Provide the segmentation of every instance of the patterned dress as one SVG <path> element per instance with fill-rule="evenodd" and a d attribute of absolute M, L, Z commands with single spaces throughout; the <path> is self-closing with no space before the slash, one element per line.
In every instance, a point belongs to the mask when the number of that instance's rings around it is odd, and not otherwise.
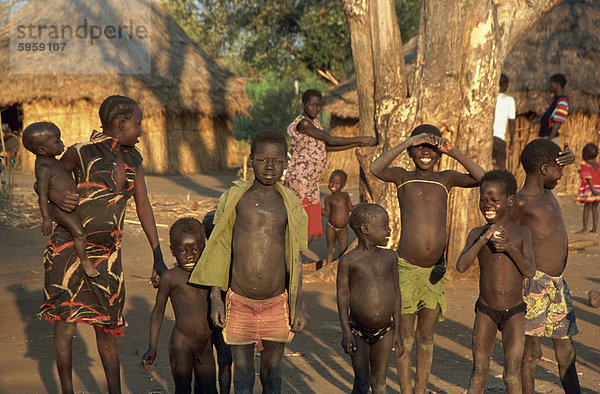
<path fill-rule="evenodd" d="M 314 138 L 306 134 L 297 131 L 296 126 L 304 119 L 309 121 L 317 128 L 323 130 L 317 118 L 311 120 L 302 113 L 288 126 L 287 131 L 291 138 L 290 148 L 291 154 L 291 159 L 288 165 L 284 184 L 295 193 L 300 200 L 308 215 L 308 235 L 322 236 L 321 219 L 321 209 L 320 200 L 319 179 L 326 162 L 326 146 L 325 142 Z"/>
<path fill-rule="evenodd" d="M 578 171 L 581 180 L 580 185 L 578 191 L 578 196 L 575 202 L 582 203 L 590 203 L 600 201 L 600 196 L 593 195 L 592 191 L 588 182 L 589 178 L 595 192 L 600 192 L 600 166 L 596 169 L 590 164 L 584 161 L 582 162 Z"/>
<path fill-rule="evenodd" d="M 64 228 L 57 225 L 46 249 L 44 255 L 45 278 L 43 303 L 40 310 L 39 317 L 50 321 L 61 320 L 69 322 L 78 322 L 102 327 L 106 333 L 116 336 L 122 336 L 125 321 L 122 315 L 125 297 L 124 281 L 121 258 L 121 244 L 123 224 L 127 201 L 134 193 L 136 170 L 141 167 L 142 157 L 137 148 L 120 146 L 114 138 L 98 133 L 91 141 L 74 145 L 79 157 L 79 165 L 76 173 L 78 190 L 80 201 L 76 211 L 82 220 L 87 238 L 86 254 L 101 274 L 93 279 L 86 276 L 80 266 L 80 262 L 74 249 L 72 235 Z M 118 156 L 118 149 L 121 149 L 126 175 L 126 182 L 122 190 L 117 192 L 113 174 Z"/>

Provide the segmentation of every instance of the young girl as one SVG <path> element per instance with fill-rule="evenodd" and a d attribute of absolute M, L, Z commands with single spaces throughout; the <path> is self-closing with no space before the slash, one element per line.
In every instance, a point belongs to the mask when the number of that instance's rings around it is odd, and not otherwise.
<path fill-rule="evenodd" d="M 108 392 L 113 393 L 121 392 L 117 336 L 123 336 L 125 292 L 121 256 L 121 245 L 125 212 L 128 199 L 134 197 L 137 214 L 154 254 L 154 267 L 159 274 L 167 270 L 161 252 L 153 212 L 147 193 L 140 151 L 135 147 L 142 133 L 141 123 L 143 115 L 139 106 L 133 99 L 122 96 L 109 96 L 100 107 L 99 114 L 103 130 L 94 134 L 91 140 L 69 147 L 61 159 L 66 169 L 75 175 L 77 186 L 77 195 L 63 190 L 51 190 L 48 197 L 63 210 L 71 212 L 76 206 L 87 236 L 87 253 L 100 275 L 92 281 L 80 270 L 73 269 L 78 263 L 71 234 L 61 226 L 56 226 L 44 255 L 45 274 L 44 299 L 38 317 L 54 322 L 54 345 L 56 361 L 62 392 L 73 393 L 72 372 L 72 340 L 77 322 L 94 326 L 98 349 L 107 380 Z"/>
<path fill-rule="evenodd" d="M 432 359 L 434 326 L 437 320 L 442 320 L 446 307 L 444 293 L 445 271 L 446 225 L 448 192 L 453 187 L 477 187 L 484 173 L 483 169 L 463 154 L 452 147 L 448 140 L 441 137 L 441 133 L 437 127 L 430 125 L 420 125 L 412 131 L 410 138 L 379 156 L 370 166 L 370 170 L 378 179 L 396 184 L 401 214 L 401 237 L 397 252 L 399 256 L 399 277 L 402 302 L 401 328 L 406 350 L 397 363 L 397 368 L 402 392 L 412 392 L 411 373 L 411 351 L 415 338 L 415 321 L 417 321 L 416 335 L 417 345 L 417 356 L 415 393 L 424 393 L 427 385 Z M 438 172 L 433 170 L 443 153 L 455 159 L 467 169 L 470 174 L 465 174 L 450 170 Z M 415 164 L 415 169 L 411 171 L 398 167 L 389 167 L 393 160 L 406 149 Z"/>
<path fill-rule="evenodd" d="M 598 147 L 592 143 L 587 143 L 582 150 L 582 155 L 584 162 L 582 162 L 579 171 L 578 170 L 581 181 L 578 191 L 578 197 L 575 202 L 584 203 L 583 216 L 583 228 L 576 233 L 582 233 L 587 230 L 588 220 L 590 211 L 591 211 L 593 220 L 590 232 L 594 233 L 597 231 L 598 219 L 598 205 L 600 201 L 600 169 L 596 158 L 598 154 Z"/>

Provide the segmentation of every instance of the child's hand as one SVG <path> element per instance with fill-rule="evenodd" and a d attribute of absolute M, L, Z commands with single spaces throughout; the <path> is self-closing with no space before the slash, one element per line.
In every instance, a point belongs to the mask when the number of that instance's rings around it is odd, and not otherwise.
<path fill-rule="evenodd" d="M 571 164 L 575 161 L 575 156 L 573 152 L 568 146 L 568 144 L 565 144 L 563 150 L 559 152 L 558 156 L 555 160 L 556 163 L 561 166 L 565 166 Z"/>
<path fill-rule="evenodd" d="M 51 219 L 43 219 L 43 221 L 41 229 L 43 235 L 50 235 L 52 232 L 52 223 Z"/>
<path fill-rule="evenodd" d="M 140 368 L 139 372 L 149 372 L 150 370 L 150 365 L 152 365 L 156 357 L 156 350 L 148 349 L 144 354 L 140 363 Z"/>
<path fill-rule="evenodd" d="M 436 143 L 436 145 L 441 153 L 443 153 L 448 154 L 453 148 L 450 142 L 447 138 L 439 137 L 435 137 Z"/>
<path fill-rule="evenodd" d="M 423 133 L 418 135 L 411 137 L 411 142 L 412 146 L 416 146 L 424 144 L 427 144 L 436 145 L 431 134 Z"/>
<path fill-rule="evenodd" d="M 354 342 L 354 336 L 351 334 L 344 334 L 342 340 L 342 346 L 344 350 L 347 354 L 353 355 L 354 351 L 356 351 L 356 346 Z"/>
<path fill-rule="evenodd" d="M 487 241 L 489 241 L 490 240 L 497 228 L 497 226 L 495 225 L 491 225 L 487 230 L 481 237 Z"/>
<path fill-rule="evenodd" d="M 394 342 L 396 358 L 400 358 L 403 354 L 405 350 L 404 346 L 403 341 L 400 335 L 395 335 L 394 333 Z"/>
<path fill-rule="evenodd" d="M 302 330 L 306 327 L 307 322 L 303 315 L 297 311 L 291 329 L 292 332 L 298 332 Z"/>
<path fill-rule="evenodd" d="M 489 228 L 493 230 L 493 234 L 490 240 L 494 248 L 497 252 L 503 252 L 508 250 L 509 244 L 508 235 L 504 227 L 499 225 L 494 224 Z"/>
<path fill-rule="evenodd" d="M 70 192 L 63 190 L 48 190 L 48 197 L 50 201 L 51 201 L 64 211 L 69 212 L 73 211 L 77 207 L 79 200 L 79 194 Z"/>
<path fill-rule="evenodd" d="M 219 298 L 220 299 L 214 299 L 214 301 L 211 297 L 211 318 L 214 325 L 223 329 L 225 325 L 225 316 L 226 318 L 225 312 L 224 305 L 223 301 Z"/>

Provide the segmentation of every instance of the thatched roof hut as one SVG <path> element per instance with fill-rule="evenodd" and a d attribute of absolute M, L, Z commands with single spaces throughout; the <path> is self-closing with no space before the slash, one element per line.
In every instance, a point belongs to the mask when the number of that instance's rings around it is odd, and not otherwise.
<path fill-rule="evenodd" d="M 515 97 L 517 109 L 517 135 L 515 139 L 514 150 L 507 160 L 507 167 L 515 173 L 521 182 L 525 177 L 517 159 L 523 146 L 530 140 L 536 137 L 536 133 L 529 134 L 527 130 L 531 116 L 539 116 L 549 103 L 548 82 L 550 75 L 561 72 L 567 76 L 566 94 L 570 97 L 571 109 L 567 122 L 560 129 L 562 142 L 567 142 L 576 155 L 581 159 L 581 150 L 587 142 L 600 143 L 599 129 L 600 95 L 600 31 L 600 1 L 580 0 L 567 0 L 552 9 L 542 17 L 538 23 L 513 49 L 504 63 L 503 72 L 510 77 L 510 85 L 507 93 Z M 324 99 L 324 109 L 331 113 L 331 121 L 332 133 L 342 135 L 358 135 L 358 103 L 355 81 L 350 81 L 329 91 Z M 566 168 L 564 178 L 559 184 L 559 191 L 573 193 L 579 182 L 577 174 L 578 162 Z"/>
<path fill-rule="evenodd" d="M 115 66 L 127 61 L 122 54 L 107 46 L 104 51 L 102 40 L 97 41 L 100 56 L 94 59 L 94 69 L 86 73 L 22 74 L 11 70 L 11 24 L 6 24 L 0 31 L 0 92 L 0 105 L 4 122 L 20 128 L 32 122 L 46 120 L 56 123 L 61 128 L 66 145 L 88 139 L 91 131 L 100 127 L 98 108 L 105 97 L 115 94 L 130 96 L 139 102 L 144 114 L 143 128 L 145 132 L 140 143 L 147 171 L 157 173 L 185 173 L 215 171 L 231 166 L 236 149 L 230 124 L 230 117 L 245 114 L 249 104 L 245 91 L 245 83 L 212 58 L 182 30 L 168 12 L 154 2 L 147 0 L 135 0 L 128 3 L 133 7 L 147 7 L 150 21 L 150 36 L 149 47 L 135 49 L 150 52 L 151 72 L 146 74 L 122 74 Z M 21 21 L 40 25 L 49 20 L 81 21 L 102 19 L 127 24 L 131 17 L 105 8 L 110 2 L 102 1 L 80 4 L 76 1 L 54 0 L 27 2 L 11 16 L 12 26 Z M 75 63 L 80 62 L 79 53 L 70 50 L 62 57 L 53 58 L 54 65 L 70 71 Z M 26 153 L 21 155 L 23 168 L 32 168 L 33 155 Z M 38 62 L 43 63 L 45 57 L 37 56 Z M 132 58 L 144 53 L 129 53 Z"/>

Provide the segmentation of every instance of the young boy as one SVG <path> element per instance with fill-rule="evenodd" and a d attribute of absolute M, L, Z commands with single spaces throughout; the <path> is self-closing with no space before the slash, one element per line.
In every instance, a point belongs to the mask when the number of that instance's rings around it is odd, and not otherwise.
<path fill-rule="evenodd" d="M 575 351 L 571 337 L 578 332 L 569 289 L 563 277 L 568 255 L 568 237 L 560 206 L 552 191 L 562 176 L 564 165 L 573 163 L 575 155 L 565 146 L 565 150 L 561 151 L 560 147 L 548 139 L 536 139 L 527 144 L 523 150 L 520 159 L 526 175 L 523 187 L 516 195 L 514 206 L 510 213 L 512 222 L 529 227 L 532 235 L 532 241 L 537 270 L 533 278 L 525 280 L 523 297 L 527 307 L 525 318 L 525 343 L 524 354 L 521 368 L 523 393 L 534 393 L 535 367 L 542 354 L 540 345 L 541 337 L 550 337 L 553 341 L 560 379 L 565 392 L 570 393 L 580 392 L 575 362 Z"/>
<path fill-rule="evenodd" d="M 559 128 L 566 122 L 570 107 L 569 98 L 565 93 L 564 88 L 567 82 L 565 75 L 559 73 L 552 75 L 549 79 L 549 91 L 553 96 L 550 103 L 541 116 L 532 120 L 529 126 L 529 132 L 532 132 L 535 124 L 539 123 L 540 125 L 537 137 L 550 139 L 557 144 L 559 143 Z"/>
<path fill-rule="evenodd" d="M 401 214 L 402 229 L 398 248 L 400 289 L 402 294 L 402 305 L 401 328 L 406 350 L 397 364 L 397 368 L 402 392 L 412 392 L 411 373 L 411 351 L 415 338 L 415 320 L 419 321 L 416 328 L 417 354 L 416 376 L 414 393 L 424 393 L 427 385 L 432 359 L 434 327 L 437 319 L 443 320 L 446 307 L 444 294 L 445 270 L 446 225 L 448 192 L 453 187 L 477 187 L 484 172 L 479 166 L 452 147 L 449 141 L 441 137 L 441 133 L 437 127 L 425 124 L 415 128 L 408 139 L 379 156 L 370 166 L 371 172 L 379 179 L 396 184 Z M 467 169 L 470 174 L 464 174 L 450 170 L 438 172 L 433 170 L 443 153 L 455 159 Z M 393 160 L 406 149 L 415 164 L 415 170 L 409 171 L 400 167 L 389 167 Z"/>
<path fill-rule="evenodd" d="M 156 357 L 158 338 L 167 302 L 170 297 L 175 316 L 175 325 L 172 332 L 169 347 L 169 355 L 171 370 L 177 393 L 191 393 L 192 374 L 195 376 L 194 393 L 217 393 L 215 364 L 210 340 L 212 332 L 208 316 L 208 289 L 189 285 L 187 282 L 191 272 L 200 257 L 205 244 L 205 234 L 203 225 L 195 218 L 186 217 L 177 220 L 171 227 L 169 233 L 171 253 L 175 258 L 178 265 L 164 273 L 161 277 L 154 307 L 151 316 L 150 325 L 149 348 L 143 355 L 140 366 L 140 372 L 149 370 Z"/>
<path fill-rule="evenodd" d="M 215 226 L 205 251 L 190 277 L 190 283 L 211 286 L 211 318 L 216 326 L 223 327 L 224 341 L 231 346 L 234 363 L 234 392 L 252 393 L 255 378 L 254 365 L 254 348 L 256 343 L 261 354 L 260 378 L 264 392 L 280 392 L 282 384 L 282 362 L 285 344 L 291 340 L 294 332 L 301 330 L 306 325 L 301 310 L 301 276 L 300 251 L 307 248 L 307 217 L 299 199 L 288 189 L 278 183 L 286 165 L 287 143 L 281 134 L 270 131 L 258 133 L 252 142 L 250 158 L 256 179 L 247 182 L 239 181 L 221 196 L 215 217 Z M 221 296 L 221 291 L 227 291 L 225 309 Z"/>
<path fill-rule="evenodd" d="M 508 393 L 517 393 L 521 391 L 521 381 L 520 366 L 524 345 L 524 314 L 527 307 L 522 298 L 523 277 L 531 278 L 535 273 L 535 261 L 531 241 L 531 232 L 527 227 L 515 225 L 508 219 L 508 211 L 513 202 L 517 187 L 515 177 L 507 170 L 494 170 L 484 174 L 481 182 L 479 207 L 488 224 L 472 229 L 469 234 L 465 246 L 455 266 L 459 272 L 465 272 L 478 257 L 480 269 L 480 294 L 475 306 L 476 314 L 473 331 L 473 368 L 469 389 L 469 393 L 483 393 L 489 370 L 489 362 L 497 331 L 501 331 L 505 356 L 503 378 Z"/>
<path fill-rule="evenodd" d="M 54 124 L 49 122 L 38 122 L 30 125 L 23 132 L 22 138 L 25 148 L 36 155 L 35 168 L 35 174 L 37 182 L 38 201 L 43 220 L 42 233 L 49 236 L 52 232 L 52 220 L 67 229 L 73 236 L 74 247 L 82 268 L 86 275 L 91 278 L 97 277 L 99 273 L 86 254 L 86 238 L 81 219 L 75 211 L 65 212 L 49 201 L 48 195 L 50 190 L 62 190 L 72 193 L 77 193 L 77 187 L 72 176 L 66 169 L 61 161 L 55 158 L 64 151 L 64 145 L 61 139 L 60 129 Z"/>
<path fill-rule="evenodd" d="M 390 232 L 388 215 L 384 208 L 375 204 L 367 204 L 357 207 L 350 217 L 350 224 L 358 239 L 358 246 L 341 259 L 338 266 L 337 285 L 337 303 L 343 338 L 342 343 L 345 352 L 350 354 L 355 375 L 352 393 L 368 393 L 370 386 L 373 393 L 386 393 L 386 379 L 392 347 L 395 346 L 397 358 L 403 353 L 403 344 L 400 331 L 401 299 L 398 279 L 397 256 L 393 250 L 379 248 L 387 245 Z"/>
<path fill-rule="evenodd" d="M 217 353 L 218 376 L 219 388 L 219 393 L 224 394 L 229 394 L 231 389 L 231 376 L 233 359 L 230 346 L 225 343 L 223 338 L 222 327 L 213 327 L 211 341 L 214 346 Z M 207 213 L 203 218 L 202 223 L 205 229 L 207 241 L 209 239 L 214 228 L 214 218 L 216 211 L 213 210 Z M 225 296 L 221 297 L 225 302 Z"/>
<path fill-rule="evenodd" d="M 336 240 L 338 246 L 339 256 L 343 255 L 346 250 L 348 243 L 348 221 L 350 213 L 353 207 L 348 193 L 342 191 L 347 181 L 347 174 L 342 170 L 335 170 L 331 173 L 328 185 L 331 194 L 324 199 L 324 207 L 321 215 L 329 217 L 326 230 L 327 248 L 328 251 L 326 263 L 328 264 L 332 262 L 336 247 Z"/>

